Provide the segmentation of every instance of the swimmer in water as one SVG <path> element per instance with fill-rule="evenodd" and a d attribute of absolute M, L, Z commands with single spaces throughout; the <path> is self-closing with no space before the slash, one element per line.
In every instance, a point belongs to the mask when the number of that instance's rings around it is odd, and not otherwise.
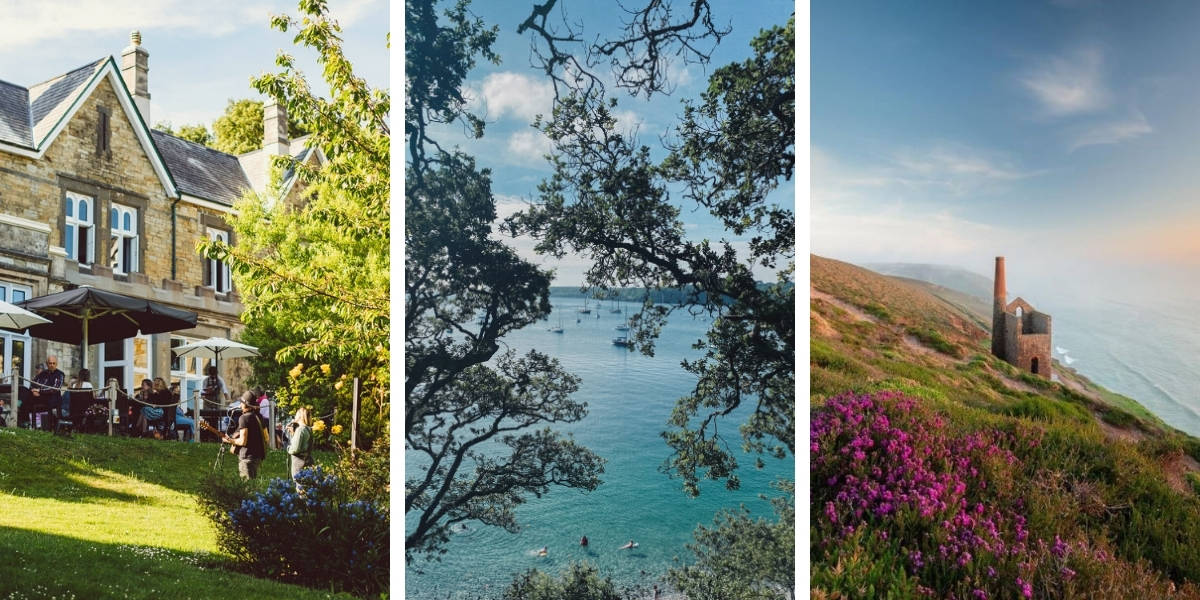
<path fill-rule="evenodd" d="M 537 552 L 538 556 L 547 556 L 548 554 L 548 547 L 544 546 Z"/>
<path fill-rule="evenodd" d="M 626 545 L 622 546 L 621 549 L 631 549 L 638 546 L 637 545 L 632 539 L 628 541 Z"/>
<path fill-rule="evenodd" d="M 588 539 L 586 535 L 583 535 L 580 541 L 580 545 L 583 546 L 588 546 Z"/>

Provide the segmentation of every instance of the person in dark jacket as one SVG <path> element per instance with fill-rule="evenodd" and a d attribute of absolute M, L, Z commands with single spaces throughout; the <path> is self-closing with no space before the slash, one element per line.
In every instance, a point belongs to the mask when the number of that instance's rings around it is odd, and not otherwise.
<path fill-rule="evenodd" d="M 252 392 L 248 391 L 241 396 L 242 411 L 234 437 L 234 441 L 239 459 L 239 473 L 243 479 L 253 479 L 257 477 L 259 466 L 266 455 L 266 440 L 263 433 L 264 426 L 257 410 L 257 399 Z"/>

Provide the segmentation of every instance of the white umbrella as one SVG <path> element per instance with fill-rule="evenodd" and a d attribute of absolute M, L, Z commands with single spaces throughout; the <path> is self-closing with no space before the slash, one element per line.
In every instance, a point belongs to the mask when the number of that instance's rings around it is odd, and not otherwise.
<path fill-rule="evenodd" d="M 43 317 L 32 312 L 7 302 L 0 301 L 0 328 L 16 331 L 23 331 L 32 326 L 51 322 L 50 320 Z"/>
<path fill-rule="evenodd" d="M 173 352 L 179 357 L 197 357 L 213 359 L 219 370 L 219 362 L 222 357 L 229 358 L 237 358 L 253 356 L 259 356 L 258 348 L 220 337 L 212 337 L 207 339 L 183 345 L 173 348 Z"/>

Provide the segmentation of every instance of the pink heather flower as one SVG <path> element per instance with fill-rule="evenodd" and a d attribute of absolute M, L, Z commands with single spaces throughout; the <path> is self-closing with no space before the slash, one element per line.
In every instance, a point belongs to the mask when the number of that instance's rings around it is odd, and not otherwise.
<path fill-rule="evenodd" d="M 972 591 L 972 598 L 979 600 L 987 600 L 988 597 L 986 591 L 977 588 Z"/>
<path fill-rule="evenodd" d="M 1024 581 L 1019 577 L 1016 580 L 1016 584 L 1021 591 L 1022 596 L 1025 598 L 1032 598 L 1032 588 L 1031 584 Z"/>
<path fill-rule="evenodd" d="M 990 578 L 995 578 L 996 576 L 996 572 L 994 568 L 990 566 L 988 566 L 986 570 L 987 576 Z"/>
<path fill-rule="evenodd" d="M 1064 579 L 1069 581 L 1075 577 L 1076 573 L 1075 571 L 1067 567 L 1063 567 L 1060 572 Z"/>
<path fill-rule="evenodd" d="M 1054 537 L 1054 543 L 1051 552 L 1054 557 L 1062 559 L 1067 555 L 1070 546 L 1057 535 Z"/>

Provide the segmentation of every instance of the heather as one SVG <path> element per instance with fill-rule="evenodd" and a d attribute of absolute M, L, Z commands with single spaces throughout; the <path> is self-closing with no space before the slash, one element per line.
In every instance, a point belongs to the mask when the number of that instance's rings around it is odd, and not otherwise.
<path fill-rule="evenodd" d="M 1200 597 L 1191 584 L 1181 584 L 1200 575 L 1194 555 L 1165 552 L 1158 544 L 1170 544 L 1162 520 L 1180 517 L 1180 534 L 1195 533 L 1192 525 L 1200 515 L 1195 498 L 1155 498 L 1175 491 L 1153 488 L 1151 479 L 1135 478 L 1124 485 L 1114 472 L 1104 472 L 1102 460 L 1087 461 L 1083 453 L 1060 453 L 1062 431 L 1018 419 L 983 419 L 984 427 L 966 426 L 916 398 L 893 391 L 835 396 L 813 411 L 811 434 L 813 592 L 839 591 L 849 597 L 1030 598 L 1161 597 Z M 1071 511 L 1082 491 L 1098 502 L 1091 514 Z M 1129 491 L 1141 506 L 1108 504 L 1106 497 Z M 1173 501 L 1180 508 L 1168 514 L 1156 511 L 1156 500 Z M 1068 465 L 1093 467 L 1086 472 L 1063 472 Z M 1089 488 L 1088 475 L 1101 475 Z"/>
<path fill-rule="evenodd" d="M 1133 400 L 1106 390 L 1059 362 L 1054 382 L 1028 375 L 990 355 L 986 319 L 991 307 L 911 281 L 885 277 L 843 263 L 812 257 L 813 292 L 810 316 L 812 598 L 1200 598 L 1195 582 L 1200 581 L 1200 440 L 1174 430 Z M 927 329 L 938 336 L 913 334 Z"/>

